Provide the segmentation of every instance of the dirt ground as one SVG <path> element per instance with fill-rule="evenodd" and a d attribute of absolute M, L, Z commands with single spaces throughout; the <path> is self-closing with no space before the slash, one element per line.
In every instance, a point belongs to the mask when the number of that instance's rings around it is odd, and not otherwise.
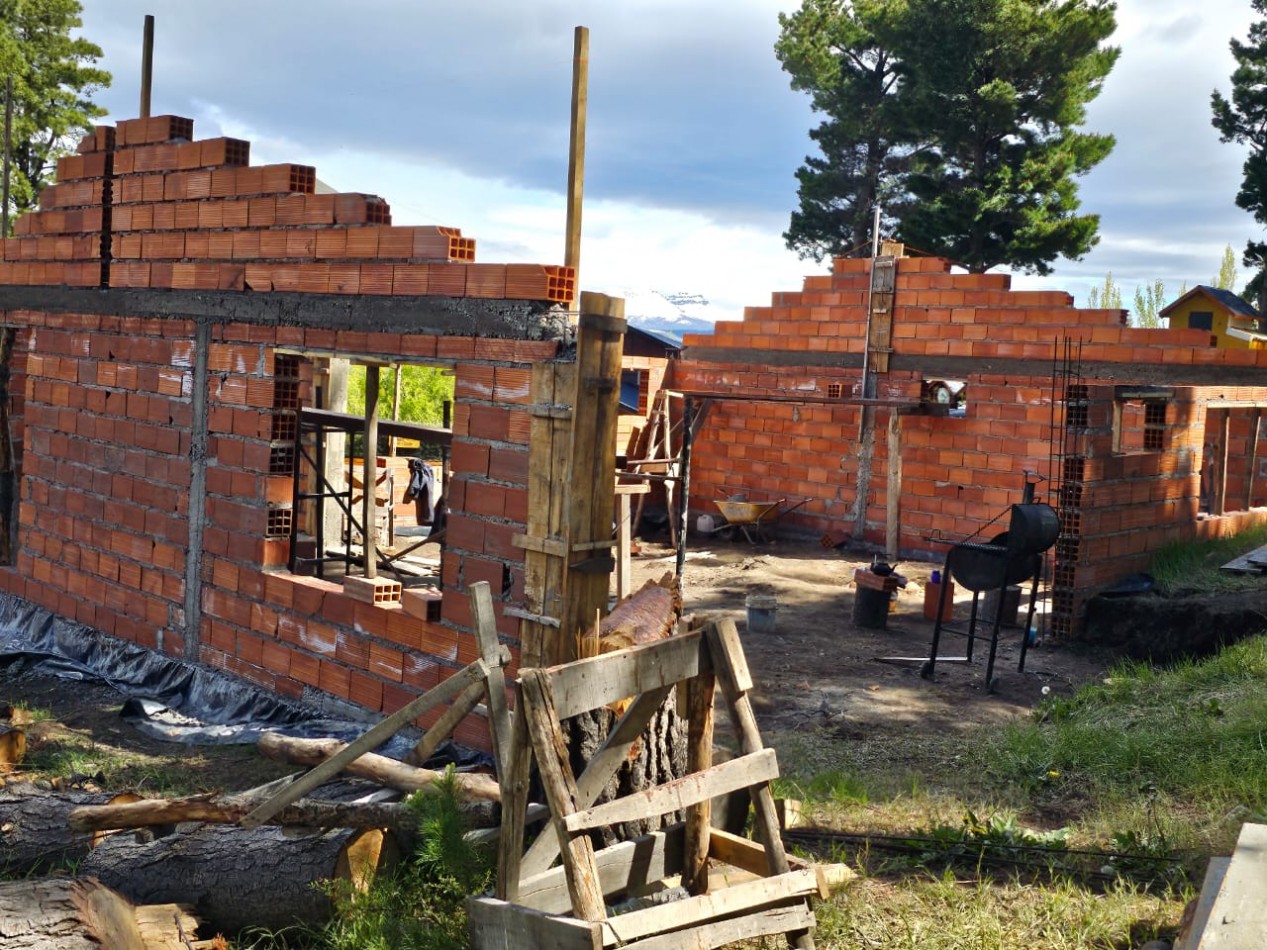
<path fill-rule="evenodd" d="M 885 663 L 881 658 L 929 656 L 934 623 L 923 618 L 923 590 L 938 562 L 900 562 L 896 570 L 908 580 L 883 630 L 861 628 L 853 622 L 854 569 L 872 564 L 872 555 L 827 549 L 813 541 L 735 542 L 691 539 L 684 574 L 685 609 L 735 620 L 756 685 L 753 700 L 761 727 L 770 745 L 793 733 L 860 739 L 920 731 L 927 733 L 955 733 L 979 724 L 997 724 L 1028 713 L 1047 689 L 1060 695 L 1101 676 L 1112 659 L 1106 654 L 1042 638 L 1028 650 L 1024 673 L 1017 672 L 1022 633 L 1018 627 L 1003 627 L 999 640 L 995 692 L 986 690 L 985 673 L 989 642 L 977 641 L 973 664 L 946 662 L 940 658 L 965 655 L 966 639 L 943 633 L 934 680 L 920 678 L 920 663 Z M 674 554 L 669 548 L 644 543 L 633 564 L 635 586 L 674 568 Z M 774 633 L 748 632 L 746 597 L 754 593 L 777 597 Z M 955 622 L 966 626 L 972 595 L 960 589 L 956 592 Z M 988 635 L 988 626 L 978 622 L 979 633 Z"/>
<path fill-rule="evenodd" d="M 1024 674 L 1016 671 L 1021 631 L 1005 627 L 1000 638 L 994 693 L 985 689 L 985 643 L 979 643 L 973 664 L 939 661 L 933 681 L 920 678 L 920 663 L 882 663 L 882 657 L 927 657 L 934 625 L 922 617 L 923 587 L 936 564 L 904 562 L 896 567 L 909 580 L 883 630 L 862 629 L 853 623 L 854 569 L 870 565 L 870 555 L 825 549 L 817 542 L 784 540 L 755 544 L 709 539 L 706 545 L 692 539 L 685 565 L 684 598 L 687 611 L 735 619 L 756 684 L 753 701 L 766 742 L 778 748 L 799 737 L 809 742 L 951 735 L 978 724 L 995 724 L 1027 714 L 1046 688 L 1058 695 L 1101 675 L 1111 658 L 1075 645 L 1040 642 L 1029 650 Z M 260 759 L 250 747 L 189 747 L 145 737 L 118 715 L 124 698 L 108 687 L 0 669 L 0 701 L 50 711 L 52 717 L 29 728 L 33 761 L 87 780 L 103 777 L 107 786 L 150 792 L 184 793 L 213 788 L 245 788 L 274 777 L 286 769 Z M 635 586 L 674 569 L 673 550 L 646 542 L 633 562 Z M 748 632 L 745 601 L 749 594 L 773 594 L 777 600 L 774 633 Z M 965 642 L 960 636 L 944 635 L 939 656 L 964 655 Z M 957 595 L 956 620 L 966 619 L 970 594 Z"/>

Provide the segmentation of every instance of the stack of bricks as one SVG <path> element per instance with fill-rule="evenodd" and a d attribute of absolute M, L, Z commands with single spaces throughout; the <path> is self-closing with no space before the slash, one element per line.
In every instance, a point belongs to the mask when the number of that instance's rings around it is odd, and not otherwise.
<path fill-rule="evenodd" d="M 43 191 L 40 211 L 20 217 L 15 237 L 4 244 L 0 283 L 23 285 L 58 284 L 136 288 L 463 297 L 571 302 L 575 295 L 575 269 L 551 265 L 475 263 L 475 242 L 453 227 L 392 227 L 389 205 L 377 196 L 357 193 L 316 194 L 316 169 L 296 164 L 249 165 L 250 143 L 232 138 L 193 141 L 193 121 L 176 115 L 121 121 L 116 128 L 102 127 L 82 141 L 79 153 L 59 160 L 58 183 Z"/>
<path fill-rule="evenodd" d="M 80 287 L 104 286 L 108 276 L 105 263 L 109 256 L 109 219 L 112 131 L 103 127 L 92 139 L 102 141 L 104 149 L 85 155 L 69 156 L 58 161 L 58 183 L 41 191 L 39 209 L 23 215 L 14 222 L 13 237 L 0 241 L 0 283 L 16 285 L 64 285 Z"/>

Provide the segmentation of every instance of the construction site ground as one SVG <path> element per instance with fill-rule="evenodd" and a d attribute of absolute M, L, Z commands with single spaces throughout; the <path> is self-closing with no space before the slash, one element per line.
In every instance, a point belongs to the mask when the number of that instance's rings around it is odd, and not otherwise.
<path fill-rule="evenodd" d="M 1028 651 L 1024 674 L 1017 671 L 1022 635 L 1018 627 L 1004 627 L 999 635 L 995 691 L 986 689 L 985 672 L 989 641 L 977 641 L 972 664 L 938 661 L 933 681 L 920 678 L 920 663 L 883 662 L 885 657 L 924 658 L 929 654 L 934 624 L 923 617 L 924 586 L 940 562 L 898 562 L 896 571 L 908 579 L 882 629 L 866 629 L 853 622 L 855 568 L 871 566 L 874 555 L 824 548 L 818 542 L 783 540 L 766 543 L 691 540 L 685 565 L 683 592 L 686 611 L 734 619 L 755 681 L 754 706 L 766 743 L 778 749 L 783 774 L 806 774 L 837 767 L 865 768 L 871 755 L 882 759 L 885 772 L 900 767 L 902 755 L 917 755 L 920 737 L 954 740 L 979 725 L 998 725 L 1026 715 L 1044 695 L 1068 694 L 1082 684 L 1101 676 L 1114 659 L 1108 653 L 1041 637 Z M 641 555 L 634 558 L 635 586 L 674 567 L 673 550 L 643 543 Z M 748 631 L 746 599 L 753 594 L 775 595 L 774 632 Z M 965 656 L 965 638 L 946 633 L 938 656 Z M 958 626 L 969 616 L 971 593 L 957 589 L 955 619 Z M 988 635 L 989 625 L 978 621 L 978 634 Z"/>

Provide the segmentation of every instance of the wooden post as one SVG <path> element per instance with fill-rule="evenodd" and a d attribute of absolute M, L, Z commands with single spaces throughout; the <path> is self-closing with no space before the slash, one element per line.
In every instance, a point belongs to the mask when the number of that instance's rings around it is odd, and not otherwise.
<path fill-rule="evenodd" d="M 521 628 L 522 668 L 546 666 L 559 662 L 557 630 L 567 595 L 567 551 L 558 549 L 567 536 L 566 519 L 569 511 L 571 426 L 576 389 L 577 366 L 573 363 L 537 363 L 532 369 L 527 532 L 532 546 L 525 545 L 525 599 L 528 615 Z"/>
<path fill-rule="evenodd" d="M 152 71 L 153 59 L 154 31 L 154 15 L 145 15 L 144 20 L 141 78 L 140 103 L 139 118 L 149 118 L 151 114 Z"/>
<path fill-rule="evenodd" d="M 901 447 L 901 414 L 894 408 L 890 417 L 888 431 L 888 475 L 886 493 L 887 498 L 886 511 L 886 555 L 891 563 L 896 563 L 899 556 L 899 547 L 901 516 L 902 470 Z"/>
<path fill-rule="evenodd" d="M 546 633 L 555 639 L 545 654 L 552 664 L 576 659 L 576 634 L 591 625 L 596 612 L 607 612 L 611 573 L 614 568 L 612 528 L 614 514 L 615 444 L 619 407 L 619 384 L 625 327 L 623 300 L 589 292 L 582 293 L 577 352 L 577 378 L 572 423 L 567 527 L 564 535 L 568 540 L 568 576 L 559 627 Z"/>
<path fill-rule="evenodd" d="M 565 248 L 564 265 L 576 269 L 579 289 L 580 243 L 581 236 L 588 81 L 588 62 L 589 32 L 587 27 L 577 26 L 574 35 L 574 62 L 572 90 Z M 575 306 L 573 300 L 568 306 Z"/>
<path fill-rule="evenodd" d="M 688 773 L 694 774 L 706 771 L 712 767 L 712 750 L 714 738 L 714 711 L 715 677 L 708 673 L 702 673 L 688 682 L 689 709 Z M 686 838 L 682 876 L 683 884 L 693 896 L 708 894 L 709 874 L 708 856 L 711 819 L 711 802 L 705 801 L 688 807 L 686 817 Z"/>
<path fill-rule="evenodd" d="M 377 472 L 376 459 L 378 428 L 378 412 L 380 369 L 378 365 L 371 364 L 366 366 L 365 397 L 365 417 L 363 447 L 362 498 L 362 532 L 364 563 L 364 577 L 375 578 L 377 573 L 377 553 L 375 525 L 377 516 L 376 493 L 376 480 Z"/>
<path fill-rule="evenodd" d="M 596 871 L 594 847 L 587 833 L 571 835 L 564 820 L 576 810 L 577 789 L 569 767 L 569 749 L 560 731 L 547 672 L 540 670 L 527 670 L 523 675 L 521 683 L 527 699 L 522 715 L 528 723 L 542 781 L 548 800 L 558 805 L 560 813 L 552 813 L 554 830 L 567 853 L 563 862 L 575 918 L 586 921 L 602 921 L 606 916 L 602 890 Z"/>

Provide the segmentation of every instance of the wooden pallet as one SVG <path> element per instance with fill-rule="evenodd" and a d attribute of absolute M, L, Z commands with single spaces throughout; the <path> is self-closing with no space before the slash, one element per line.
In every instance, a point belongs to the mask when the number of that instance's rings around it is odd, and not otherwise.
<path fill-rule="evenodd" d="M 781 933 L 801 950 L 813 950 L 811 896 L 825 892 L 821 876 L 812 868 L 792 869 L 783 847 L 770 782 L 779 775 L 774 750 L 763 748 L 749 698 L 752 682 L 733 622 L 723 621 L 669 639 L 549 668 L 521 671 L 520 705 L 552 821 L 524 855 L 501 849 L 497 896 L 469 900 L 472 941 L 476 950 L 555 950 L 562 948 L 664 950 L 712 948 L 740 940 Z M 679 683 L 685 686 L 689 716 L 689 775 L 600 805 L 594 803 L 656 711 Z M 579 777 L 573 774 L 560 722 L 570 717 L 636 696 Z M 759 843 L 714 832 L 710 827 L 710 800 L 746 788 L 754 804 Z M 683 811 L 686 822 L 654 834 L 596 851 L 589 832 L 604 826 Z M 717 685 L 740 741 L 741 756 L 715 765 L 712 761 L 714 695 Z M 607 900 L 644 894 L 678 874 L 690 897 L 609 916 Z M 709 893 L 710 858 L 763 874 L 757 878 Z M 502 841 L 523 841 L 523 818 L 514 807 L 503 807 Z"/>

